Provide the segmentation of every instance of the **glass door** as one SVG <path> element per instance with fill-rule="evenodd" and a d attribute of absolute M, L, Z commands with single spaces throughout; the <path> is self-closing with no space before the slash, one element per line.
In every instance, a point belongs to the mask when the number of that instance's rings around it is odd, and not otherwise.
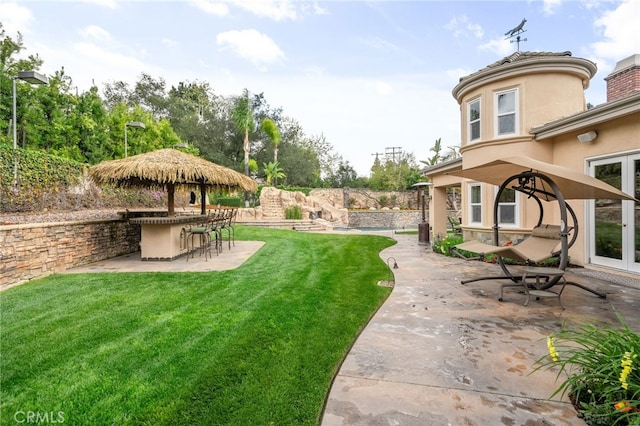
<path fill-rule="evenodd" d="M 640 204 L 624 200 L 597 199 L 590 202 L 590 255 L 591 263 L 632 271 L 640 271 Z M 640 154 L 636 154 L 601 160 L 591 161 L 590 166 L 591 175 L 623 191 L 636 197 L 640 196 Z"/>

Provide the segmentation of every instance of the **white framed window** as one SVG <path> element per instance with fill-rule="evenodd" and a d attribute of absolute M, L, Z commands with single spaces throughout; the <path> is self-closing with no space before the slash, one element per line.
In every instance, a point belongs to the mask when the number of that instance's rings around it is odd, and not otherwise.
<path fill-rule="evenodd" d="M 518 124 L 519 120 L 518 113 L 518 89 L 512 89 L 507 91 L 497 92 L 495 95 L 495 129 L 496 137 L 514 135 L 518 133 Z"/>
<path fill-rule="evenodd" d="M 468 112 L 468 137 L 469 143 L 480 139 L 481 135 L 481 105 L 480 98 L 471 101 L 467 104 Z"/>
<path fill-rule="evenodd" d="M 482 224 L 482 187 L 480 183 L 469 184 L 469 212 L 470 224 Z"/>
<path fill-rule="evenodd" d="M 514 190 L 506 187 L 501 194 L 498 203 L 498 224 L 501 226 L 518 226 L 518 201 L 517 192 Z M 497 194 L 498 189 L 496 189 Z"/>

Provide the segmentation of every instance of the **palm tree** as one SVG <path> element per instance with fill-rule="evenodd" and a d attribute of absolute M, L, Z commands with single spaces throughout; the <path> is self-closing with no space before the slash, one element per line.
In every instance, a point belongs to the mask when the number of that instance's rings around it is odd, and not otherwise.
<path fill-rule="evenodd" d="M 274 162 L 278 162 L 278 149 L 281 140 L 281 136 L 278 128 L 275 122 L 271 119 L 267 117 L 263 119 L 261 124 L 261 128 L 266 134 L 273 143 L 274 145 Z"/>
<path fill-rule="evenodd" d="M 249 157 L 250 151 L 249 132 L 254 130 L 254 112 L 249 97 L 249 91 L 245 88 L 241 97 L 237 98 L 232 113 L 232 121 L 237 130 L 244 133 L 243 147 L 244 153 L 244 163 L 245 175 L 249 176 Z"/>
<path fill-rule="evenodd" d="M 282 168 L 280 168 L 279 164 L 276 160 L 276 162 L 263 163 L 263 168 L 266 176 L 266 180 L 267 186 L 271 186 L 272 179 L 275 180 L 278 178 L 283 178 L 287 176 L 284 173 Z"/>
<path fill-rule="evenodd" d="M 267 117 L 262 120 L 261 129 L 265 132 L 274 145 L 274 163 L 278 164 L 278 148 L 281 141 L 281 137 L 279 129 L 275 122 Z M 277 185 L 277 180 L 278 176 L 274 176 L 274 185 L 278 186 Z"/>

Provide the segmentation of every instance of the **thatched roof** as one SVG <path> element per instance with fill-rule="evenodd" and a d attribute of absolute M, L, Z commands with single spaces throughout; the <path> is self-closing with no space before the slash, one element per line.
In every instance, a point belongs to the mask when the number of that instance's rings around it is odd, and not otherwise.
<path fill-rule="evenodd" d="M 89 175 L 96 182 L 102 184 L 112 184 L 123 187 L 139 186 L 153 188 L 165 188 L 169 186 L 183 185 L 189 187 L 199 187 L 203 185 L 216 188 L 242 190 L 252 192 L 257 191 L 257 184 L 250 178 L 229 168 L 221 166 L 193 155 L 184 153 L 175 149 L 163 149 L 141 154 L 121 159 L 103 162 L 94 166 L 89 169 Z"/>

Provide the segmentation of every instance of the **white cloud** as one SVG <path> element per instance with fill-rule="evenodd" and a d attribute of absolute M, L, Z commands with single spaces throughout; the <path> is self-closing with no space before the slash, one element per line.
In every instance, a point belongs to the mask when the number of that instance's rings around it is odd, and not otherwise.
<path fill-rule="evenodd" d="M 383 81 L 376 81 L 375 83 L 374 81 L 375 92 L 380 95 L 387 96 L 392 94 L 393 92 L 393 86 L 390 84 Z"/>
<path fill-rule="evenodd" d="M 220 16 L 225 16 L 229 14 L 229 9 L 228 5 L 222 2 L 217 1 L 205 0 L 192 0 L 190 3 L 197 8 L 201 10 L 206 13 L 215 15 Z"/>
<path fill-rule="evenodd" d="M 625 0 L 619 4 L 618 8 L 606 12 L 598 19 L 594 23 L 595 26 L 601 33 L 603 40 L 591 44 L 591 48 L 596 56 L 603 58 L 612 59 L 617 61 L 636 53 L 640 53 L 640 38 L 638 35 L 638 18 L 640 15 L 640 2 L 637 0 Z"/>
<path fill-rule="evenodd" d="M 13 38 L 19 32 L 23 34 L 30 32 L 29 26 L 34 20 L 31 12 L 28 8 L 21 6 L 16 3 L 0 3 L 0 14 L 3 27 L 9 36 Z"/>
<path fill-rule="evenodd" d="M 225 50 L 231 50 L 238 56 L 258 66 L 261 70 L 265 70 L 264 65 L 276 63 L 285 59 L 285 54 L 273 40 L 268 36 L 253 29 L 239 31 L 235 30 L 221 33 L 217 35 L 216 40 L 218 46 Z"/>
<path fill-rule="evenodd" d="M 544 0 L 543 3 L 543 11 L 545 15 L 553 15 L 556 11 L 561 5 L 563 0 Z"/>
<path fill-rule="evenodd" d="M 454 37 L 458 37 L 463 36 L 477 38 L 479 39 L 483 37 L 484 31 L 481 25 L 474 23 L 469 21 L 469 19 L 465 14 L 460 16 L 454 16 L 445 27 L 445 28 L 453 33 Z"/>
<path fill-rule="evenodd" d="M 378 37 L 374 37 L 372 38 L 364 39 L 363 42 L 366 46 L 372 47 L 376 49 L 390 51 L 396 51 L 400 50 L 398 46 L 388 41 Z"/>
<path fill-rule="evenodd" d="M 161 43 L 162 41 L 162 44 L 169 48 L 174 48 L 179 46 L 179 42 L 176 41 L 171 39 L 166 38 L 162 38 Z"/>
<path fill-rule="evenodd" d="M 515 50 L 510 41 L 501 37 L 489 41 L 479 46 L 479 50 L 484 51 L 492 52 L 501 57 L 506 56 L 510 54 Z"/>
<path fill-rule="evenodd" d="M 234 4 L 256 15 L 257 16 L 272 19 L 276 21 L 295 20 L 297 19 L 298 15 L 295 7 L 290 0 L 229 0 Z"/>
<path fill-rule="evenodd" d="M 115 9 L 118 7 L 117 2 L 117 0 L 82 0 L 83 2 L 88 3 L 94 4 L 111 9 Z"/>
<path fill-rule="evenodd" d="M 101 41 L 111 41 L 111 35 L 107 31 L 100 27 L 95 25 L 90 25 L 80 30 L 80 34 L 84 37 Z"/>

